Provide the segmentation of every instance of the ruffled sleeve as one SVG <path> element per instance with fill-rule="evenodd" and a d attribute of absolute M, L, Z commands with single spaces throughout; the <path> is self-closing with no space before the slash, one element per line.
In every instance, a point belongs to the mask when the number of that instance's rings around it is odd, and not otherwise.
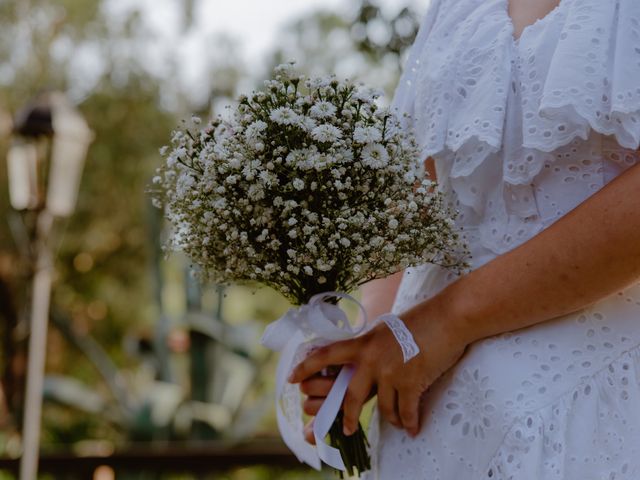
<path fill-rule="evenodd" d="M 618 0 L 602 2 L 597 0 L 562 0 L 558 8 L 545 19 L 535 23 L 525 31 L 519 45 L 514 48 L 514 68 L 512 75 L 519 102 L 516 121 L 522 127 L 513 140 L 521 150 L 505 159 L 502 177 L 508 185 L 523 185 L 530 184 L 546 163 L 551 163 L 558 157 L 552 153 L 578 139 L 587 140 L 592 131 L 605 135 L 612 135 L 621 147 L 637 150 L 640 146 L 640 3 L 636 0 Z"/>
<path fill-rule="evenodd" d="M 637 150 L 640 144 L 640 3 L 636 0 L 596 1 L 564 0 L 567 4 L 565 17 L 558 23 L 553 36 L 537 35 L 527 44 L 522 65 L 523 83 L 530 83 L 523 90 L 523 109 L 525 146 L 549 151 L 567 143 L 577 136 L 585 139 L 590 129 L 606 135 L 614 135 L 621 146 Z"/>
<path fill-rule="evenodd" d="M 398 86 L 392 106 L 413 118 L 405 126 L 414 129 L 423 157 L 435 157 L 438 177 L 444 189 L 450 189 L 461 206 L 468 207 L 482 233 L 481 243 L 496 253 L 503 253 L 542 229 L 531 184 L 545 165 L 557 161 L 560 149 L 579 139 L 587 140 L 592 131 L 615 138 L 621 147 L 637 150 L 640 146 L 640 0 L 564 0 L 545 17 L 525 28 L 519 40 L 515 40 L 506 0 L 434 0 L 428 10 Z"/>
<path fill-rule="evenodd" d="M 483 5 L 476 1 L 464 0 L 453 2 L 449 0 L 434 0 L 431 4 L 412 48 L 392 104 L 402 114 L 407 113 L 413 118 L 410 126 L 414 128 L 424 156 L 436 154 L 446 148 L 459 149 L 469 137 L 476 135 L 496 149 L 500 147 L 504 107 L 509 79 L 504 73 L 509 71 L 508 32 L 504 25 L 500 31 L 499 18 L 501 10 L 496 2 L 489 2 Z"/>

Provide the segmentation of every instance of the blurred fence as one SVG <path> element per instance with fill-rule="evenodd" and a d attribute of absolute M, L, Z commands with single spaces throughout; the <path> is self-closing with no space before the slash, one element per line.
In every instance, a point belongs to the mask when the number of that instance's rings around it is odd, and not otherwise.
<path fill-rule="evenodd" d="M 223 442 L 210 442 L 199 444 L 168 444 L 164 446 L 132 446 L 124 450 L 107 455 L 79 456 L 71 452 L 50 453 L 41 455 L 39 472 L 44 475 L 49 474 L 55 479 L 76 480 L 97 480 L 100 476 L 96 473 L 108 466 L 112 473 L 112 478 L 122 479 L 143 478 L 165 478 L 169 475 L 188 474 L 195 478 L 216 478 L 215 474 L 223 473 L 236 468 L 262 465 L 273 468 L 273 478 L 280 478 L 278 472 L 298 470 L 300 475 L 292 478 L 307 478 L 305 472 L 310 473 L 310 468 L 298 461 L 278 438 L 265 438 L 231 446 Z M 19 465 L 19 459 L 0 459 L 0 470 L 17 476 Z"/>

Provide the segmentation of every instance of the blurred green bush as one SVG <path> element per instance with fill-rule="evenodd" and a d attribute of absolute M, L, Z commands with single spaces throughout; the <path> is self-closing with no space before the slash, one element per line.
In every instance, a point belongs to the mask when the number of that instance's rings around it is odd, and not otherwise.
<path fill-rule="evenodd" d="M 193 86 L 180 82 L 180 49 L 166 51 L 161 68 L 147 58 L 157 34 L 145 25 L 143 7 L 133 7 L 114 16 L 110 0 L 34 0 L 30 2 L 0 2 L 0 68 L 0 158 L 5 158 L 10 138 L 10 117 L 42 89 L 62 89 L 76 102 L 96 134 L 85 169 L 77 210 L 58 237 L 55 287 L 52 300 L 52 321 L 47 350 L 48 395 L 43 418 L 43 447 L 73 446 L 81 454 L 124 446 L 129 441 L 164 441 L 225 437 L 237 440 L 257 434 L 276 434 L 270 399 L 275 358 L 256 345 L 261 326 L 282 314 L 289 305 L 272 291 L 235 287 L 222 292 L 214 286 L 198 286 L 188 277 L 188 261 L 176 255 L 166 260 L 160 250 L 164 231 L 159 212 L 151 207 L 145 190 L 159 161 L 157 149 L 168 141 L 171 128 L 193 112 L 205 117 L 217 113 L 244 88 L 257 88 L 276 64 L 293 59 L 309 74 L 338 73 L 393 92 L 405 50 L 412 42 L 418 26 L 416 13 L 409 5 L 390 16 L 369 1 L 350 3 L 344 12 L 317 12 L 289 24 L 282 32 L 262 71 L 247 71 L 235 42 L 227 38 L 216 38 L 217 54 L 194 60 L 207 63 L 201 70 L 208 73 L 195 96 Z M 23 225 L 31 219 L 11 211 L 8 204 L 6 168 L 0 160 L 0 211 L 5 213 L 0 224 L 0 368 L 2 387 L 0 399 L 0 456 L 18 453 L 31 268 L 21 251 L 24 246 Z M 261 468 L 236 470 L 222 479 L 302 478 Z M 182 2 L 176 28 L 184 38 L 193 34 L 195 1 Z M 218 401 L 226 410 L 210 407 Z"/>

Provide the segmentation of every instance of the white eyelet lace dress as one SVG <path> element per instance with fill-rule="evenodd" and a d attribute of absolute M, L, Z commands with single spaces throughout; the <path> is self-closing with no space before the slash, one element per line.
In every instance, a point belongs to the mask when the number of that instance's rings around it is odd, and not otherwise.
<path fill-rule="evenodd" d="M 526 28 L 516 42 L 506 0 L 432 0 L 396 91 L 394 106 L 411 115 L 424 157 L 433 156 L 440 186 L 462 213 L 458 220 L 470 243 L 473 269 L 520 245 L 567 213 L 640 159 L 640 0 L 564 0 L 548 15 Z M 580 311 L 528 327 L 475 342 L 457 364 L 431 386 L 424 396 L 422 429 L 415 439 L 384 421 L 375 410 L 369 433 L 374 468 L 363 476 L 367 480 L 640 480 L 640 286 L 639 282 Z M 406 271 L 393 308 L 396 314 L 435 294 L 454 279 L 453 274 L 438 267 L 426 266 Z"/>

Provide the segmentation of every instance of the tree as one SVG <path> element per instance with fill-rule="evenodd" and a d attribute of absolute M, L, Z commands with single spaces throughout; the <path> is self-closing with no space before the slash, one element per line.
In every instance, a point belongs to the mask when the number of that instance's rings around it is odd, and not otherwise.
<path fill-rule="evenodd" d="M 64 91 L 76 101 L 96 134 L 96 139 L 90 150 L 76 212 L 69 222 L 59 244 L 53 305 L 67 313 L 75 330 L 89 331 L 98 338 L 118 365 L 126 365 L 132 361 L 122 353 L 121 344 L 126 332 L 133 327 L 153 323 L 154 313 L 149 277 L 149 203 L 145 190 L 157 162 L 157 148 L 166 142 L 177 117 L 177 113 L 161 108 L 162 84 L 121 46 L 137 42 L 139 16 L 133 11 L 115 33 L 99 0 L 80 1 L 32 1 L 28 12 L 24 1 L 0 3 L 0 57 L 9 59 L 0 66 L 0 111 L 14 112 L 40 90 L 52 88 Z M 7 215 L 0 225 L 0 258 L 8 258 L 13 268 L 6 269 L 3 283 L 23 317 L 28 303 L 29 264 L 19 260 L 20 220 L 29 221 L 29 216 Z M 78 351 L 66 347 L 54 329 L 49 338 L 48 372 L 68 374 L 104 390 L 99 376 Z M 11 367 L 24 349 L 25 321 L 19 326 L 7 311 L 2 317 L 3 338 L 14 339 L 13 344 L 5 343 L 2 353 L 5 388 L 11 396 L 16 394 L 14 385 L 20 385 L 20 372 Z M 62 432 L 55 424 L 61 419 L 69 425 L 79 419 L 67 416 L 45 418 L 45 429 L 50 439 Z M 0 171 L 0 208 L 9 212 L 5 166 Z M 6 135 L 0 141 L 0 158 L 5 158 L 8 139 Z M 96 428 L 96 421 L 84 418 L 85 429 Z M 99 57 L 97 62 L 85 62 L 92 55 Z M 19 402 L 11 402 L 14 412 L 19 406 Z M 83 431 L 86 436 L 97 436 L 89 431 Z"/>
<path fill-rule="evenodd" d="M 145 191 L 159 159 L 156 150 L 168 141 L 171 129 L 191 111 L 206 117 L 231 102 L 243 85 L 258 85 L 271 71 L 250 79 L 232 41 L 223 37 L 214 40 L 219 47 L 197 61 L 204 63 L 202 87 L 195 89 L 181 80 L 178 45 L 159 53 L 156 62 L 149 62 L 149 49 L 158 40 L 157 33 L 149 29 L 140 6 L 135 1 L 119 12 L 109 10 L 117 3 L 104 0 L 32 0 L 28 2 L 0 2 L 0 65 L 0 158 L 6 158 L 8 118 L 40 90 L 48 88 L 63 90 L 76 102 L 96 134 L 84 172 L 78 206 L 59 242 L 53 306 L 73 332 L 90 333 L 119 368 L 130 369 L 145 362 L 126 353 L 122 340 L 137 335 L 154 339 L 154 329 L 158 329 L 159 307 L 153 280 L 161 276 L 156 267 L 182 276 L 182 262 L 177 268 L 157 262 L 158 212 L 151 209 Z M 349 18 L 322 12 L 300 19 L 283 32 L 282 45 L 272 54 L 272 65 L 296 58 L 307 73 L 322 75 L 333 72 L 393 91 L 405 50 L 418 29 L 414 14 L 409 8 L 388 19 L 376 5 L 363 1 Z M 7 214 L 0 224 L 0 333 L 5 340 L 0 347 L 0 366 L 4 390 L 10 394 L 11 411 L 19 416 L 20 361 L 23 357 L 26 328 L 24 320 L 29 288 L 29 266 L 20 254 L 20 224 L 30 218 Z M 127 435 L 99 416 L 74 414 L 58 409 L 45 419 L 45 440 L 52 442 L 94 438 L 121 439 Z M 50 331 L 47 372 L 67 375 L 102 393 L 109 392 L 98 371 L 62 337 L 62 328 Z M 250 311 L 257 317 L 270 318 L 281 305 L 268 293 L 261 292 Z M 195 0 L 184 2 L 177 22 L 182 37 L 192 32 Z M 0 210 L 9 212 L 6 169 L 0 160 Z M 237 308 L 248 305 L 246 291 L 236 290 L 229 293 Z M 2 298 L 12 298 L 14 309 Z"/>
<path fill-rule="evenodd" d="M 381 88 L 387 93 L 387 103 L 393 93 L 399 77 L 407 49 L 413 42 L 419 26 L 417 14 L 414 9 L 408 6 L 391 16 L 386 15 L 378 5 L 368 0 L 363 0 L 356 5 L 350 16 L 326 11 L 322 11 L 295 21 L 286 27 L 280 39 L 269 66 L 270 70 L 279 63 L 295 60 L 302 71 L 310 75 L 319 76 L 335 73 L 339 76 L 356 80 L 375 88 Z M 271 73 L 265 71 L 265 76 Z"/>

